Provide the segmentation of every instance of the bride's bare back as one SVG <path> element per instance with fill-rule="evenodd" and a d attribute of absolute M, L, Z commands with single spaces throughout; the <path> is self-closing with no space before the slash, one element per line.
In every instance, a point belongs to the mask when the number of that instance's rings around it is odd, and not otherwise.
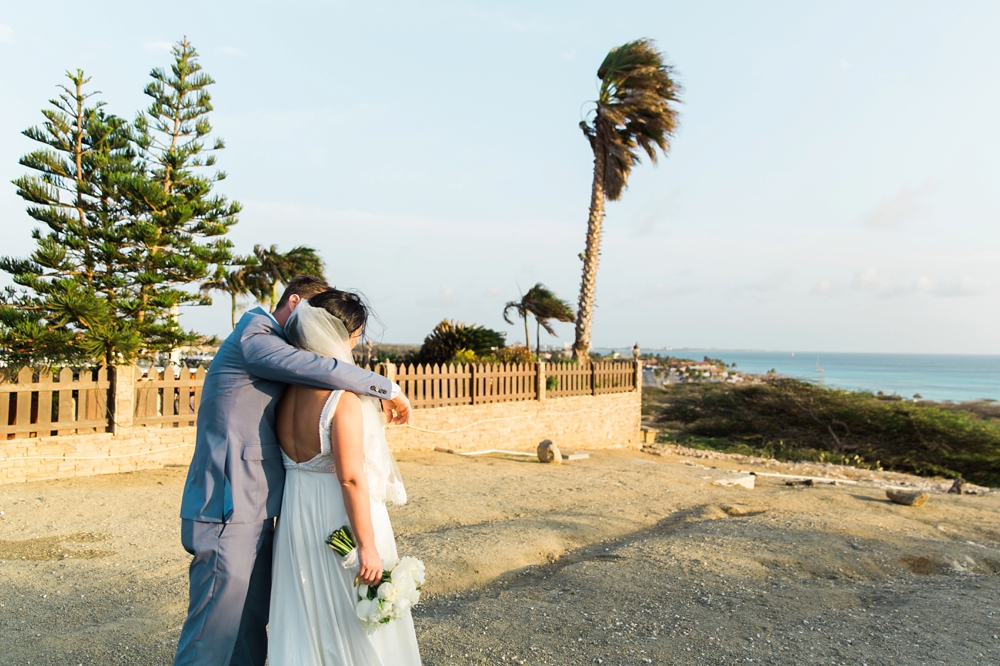
<path fill-rule="evenodd" d="M 277 423 L 276 430 L 281 448 L 289 458 L 298 463 L 308 461 L 320 453 L 321 445 L 318 425 L 322 411 L 332 391 L 291 385 L 287 388 L 276 409 Z"/>

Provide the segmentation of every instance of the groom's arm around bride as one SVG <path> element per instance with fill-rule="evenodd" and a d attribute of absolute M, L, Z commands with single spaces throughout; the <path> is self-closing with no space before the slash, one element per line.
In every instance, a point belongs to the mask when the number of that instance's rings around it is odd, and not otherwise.
<path fill-rule="evenodd" d="M 409 422 L 410 404 L 397 386 L 381 375 L 291 346 L 281 329 L 299 302 L 330 288 L 316 278 L 300 277 L 290 281 L 273 314 L 258 308 L 246 313 L 218 351 L 206 375 L 198 416 L 196 444 L 182 499 L 182 544 L 191 555 L 189 608 L 174 663 L 214 665 L 239 664 L 263 665 L 267 651 L 266 629 L 270 590 L 273 521 L 280 508 L 285 473 L 275 430 L 275 408 L 288 383 L 333 390 L 342 389 L 391 401 L 397 423 Z"/>

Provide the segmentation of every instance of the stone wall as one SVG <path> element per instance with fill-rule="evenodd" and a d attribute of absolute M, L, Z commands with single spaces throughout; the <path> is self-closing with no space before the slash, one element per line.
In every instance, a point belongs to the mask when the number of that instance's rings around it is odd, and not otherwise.
<path fill-rule="evenodd" d="M 393 451 L 431 450 L 438 445 L 452 449 L 479 450 L 492 448 L 531 451 L 544 439 L 552 439 L 560 448 L 588 450 L 639 446 L 641 392 L 611 394 L 415 410 L 412 426 L 391 426 L 387 434 Z M 111 433 L 0 440 L 0 484 L 143 470 L 190 463 L 195 437 L 195 428 L 134 427 Z"/>
<path fill-rule="evenodd" d="M 394 451 L 431 450 L 437 446 L 458 450 L 506 449 L 532 452 L 543 439 L 551 439 L 562 449 L 579 449 L 586 450 L 640 446 L 641 392 L 630 392 L 591 396 L 578 396 L 538 401 L 507 402 L 483 405 L 448 407 L 415 411 L 412 426 L 390 426 L 388 433 L 389 444 Z"/>
<path fill-rule="evenodd" d="M 186 465 L 190 462 L 195 438 L 195 428 L 147 428 L 139 427 L 118 435 L 109 433 L 80 435 L 71 435 L 16 439 L 0 441 L 0 484 L 132 471 L 159 468 L 169 465 Z"/>

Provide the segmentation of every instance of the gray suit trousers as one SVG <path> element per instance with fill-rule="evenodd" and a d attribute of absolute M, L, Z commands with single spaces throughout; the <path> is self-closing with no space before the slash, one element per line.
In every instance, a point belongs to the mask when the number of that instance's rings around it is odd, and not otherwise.
<path fill-rule="evenodd" d="M 173 666 L 263 666 L 267 656 L 267 637 L 266 630 L 269 610 L 274 519 L 250 523 L 211 523 L 182 519 L 182 545 L 193 557 L 189 570 L 190 592 L 188 616 L 183 626 Z"/>

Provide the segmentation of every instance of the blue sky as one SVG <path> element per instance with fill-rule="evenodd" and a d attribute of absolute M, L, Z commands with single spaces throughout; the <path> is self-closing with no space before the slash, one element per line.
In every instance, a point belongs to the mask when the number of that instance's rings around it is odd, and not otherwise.
<path fill-rule="evenodd" d="M 685 3 L 632 2 L 616 14 L 598 2 L 412 3 L 243 2 L 175 3 L 168 9 L 133 3 L 48 3 L 45 13 L 25 3 L 6 3 L 0 14 L 0 215 L 6 254 L 27 254 L 32 224 L 9 182 L 23 171 L 16 160 L 33 146 L 18 132 L 35 123 L 66 69 L 83 67 L 113 112 L 130 117 L 147 104 L 141 92 L 151 67 L 169 64 L 168 44 L 187 34 L 214 79 L 215 131 L 228 142 L 219 164 L 230 174 L 220 190 L 246 207 L 232 238 L 244 253 L 254 244 L 311 245 L 321 250 L 334 284 L 362 289 L 376 306 L 387 342 L 418 342 L 444 316 L 524 335 L 501 320 L 502 304 L 539 280 L 574 302 L 578 291 L 593 157 L 576 124 L 597 90 L 595 70 L 610 47 L 641 37 L 656 39 L 684 86 L 680 128 L 667 159 L 636 167 L 623 200 L 608 205 L 594 328 L 594 344 L 836 351 L 1000 353 L 1000 122 L 999 4 L 987 2 Z M 183 323 L 208 334 L 228 331 L 225 297 L 214 307 L 185 310 Z M 572 341 L 568 323 L 544 343 Z"/>

